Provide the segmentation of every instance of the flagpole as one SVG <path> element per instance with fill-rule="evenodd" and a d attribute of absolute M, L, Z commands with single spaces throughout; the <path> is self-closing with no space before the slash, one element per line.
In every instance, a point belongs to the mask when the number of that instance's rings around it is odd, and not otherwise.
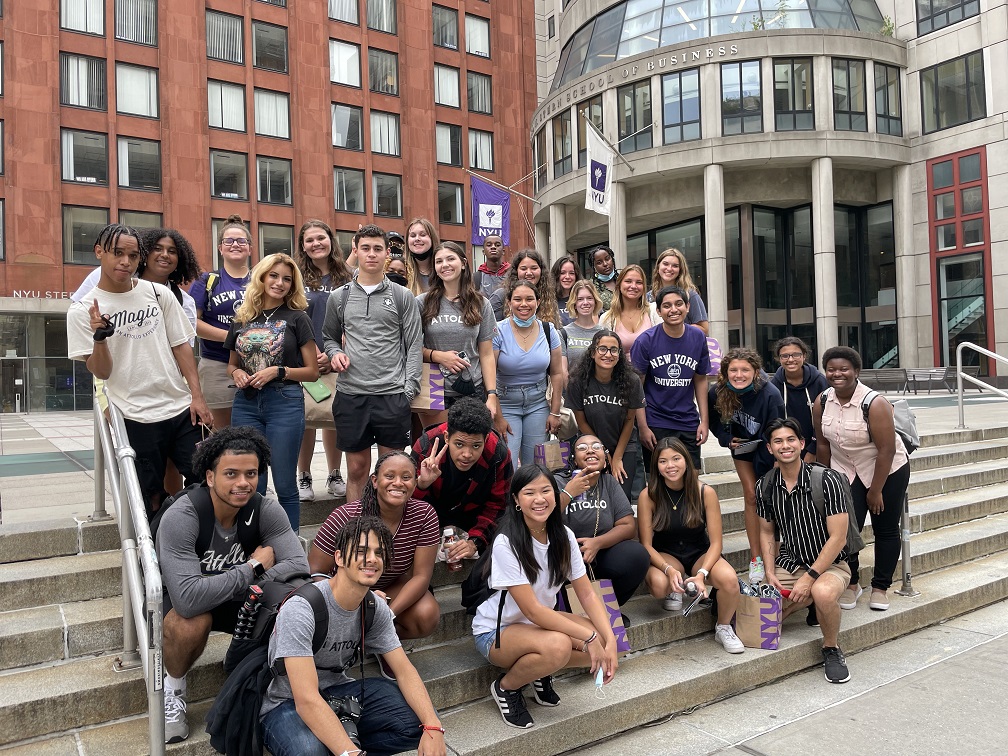
<path fill-rule="evenodd" d="M 538 203 L 538 201 L 534 198 L 517 191 L 510 187 L 501 184 L 481 174 L 472 171 L 468 169 L 464 169 L 466 173 L 476 177 L 481 180 L 496 187 L 509 192 L 527 200 Z M 532 173 L 517 182 L 518 183 L 528 178 Z"/>
<path fill-rule="evenodd" d="M 629 169 L 633 173 L 635 168 L 625 159 L 617 148 L 603 135 L 589 118 L 583 110 L 580 114 L 587 124 L 597 135 Z M 645 129 L 643 129 L 630 136 L 633 136 Z M 643 128 L 651 128 L 649 126 Z"/>

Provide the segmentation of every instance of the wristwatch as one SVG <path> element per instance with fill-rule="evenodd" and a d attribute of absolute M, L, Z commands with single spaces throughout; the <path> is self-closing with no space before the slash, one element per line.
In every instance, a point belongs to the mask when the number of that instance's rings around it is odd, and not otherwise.
<path fill-rule="evenodd" d="M 700 568 L 697 572 L 702 575 L 703 575 L 705 582 L 709 576 L 709 570 L 708 570 L 704 568 Z"/>
<path fill-rule="evenodd" d="M 278 374 L 277 378 L 282 381 L 285 380 L 287 369 L 283 366 L 278 366 Z"/>
<path fill-rule="evenodd" d="M 818 571 L 811 567 L 809 567 L 806 572 L 815 580 L 822 576 Z"/>
<path fill-rule="evenodd" d="M 254 576 L 255 578 L 259 578 L 264 574 L 265 570 L 264 566 L 259 562 L 253 558 L 247 559 L 247 564 L 253 568 Z"/>

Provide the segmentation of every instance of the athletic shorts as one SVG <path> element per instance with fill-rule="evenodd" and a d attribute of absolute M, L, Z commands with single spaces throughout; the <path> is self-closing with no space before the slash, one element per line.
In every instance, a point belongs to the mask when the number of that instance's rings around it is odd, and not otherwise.
<path fill-rule="evenodd" d="M 212 617 L 211 630 L 230 634 L 234 633 L 237 617 L 243 601 L 232 600 L 224 603 L 210 610 Z M 172 605 L 168 590 L 163 590 L 163 617 L 167 615 L 172 609 Z"/>
<path fill-rule="evenodd" d="M 410 403 L 405 394 L 373 395 L 348 394 L 337 391 L 333 400 L 333 414 L 339 450 L 351 453 L 369 449 L 373 444 L 396 449 L 404 449 L 411 445 L 411 414 Z"/>

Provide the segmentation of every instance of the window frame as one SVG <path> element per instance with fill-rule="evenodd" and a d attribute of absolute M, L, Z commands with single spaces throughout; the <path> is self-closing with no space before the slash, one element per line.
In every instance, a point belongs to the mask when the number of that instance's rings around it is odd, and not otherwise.
<path fill-rule="evenodd" d="M 443 64 L 435 63 L 433 67 L 433 88 L 434 104 L 455 109 L 460 109 L 461 105 L 461 99 L 460 86 L 461 72 L 460 68 Z M 439 96 L 442 92 L 443 85 L 441 78 L 447 73 L 454 73 L 455 85 L 454 95 L 455 103 L 439 100 Z"/>
<path fill-rule="evenodd" d="M 71 107 L 104 112 L 108 111 L 108 68 L 106 59 L 80 54 L 60 51 L 60 105 L 64 107 Z M 81 62 L 94 62 L 98 64 L 101 70 L 102 91 L 100 93 L 100 106 L 85 105 L 64 101 L 64 67 L 65 61 L 75 60 Z"/>
<path fill-rule="evenodd" d="M 115 15 L 114 22 L 115 26 L 114 35 L 116 40 L 148 47 L 158 47 L 158 35 L 159 31 L 158 20 L 158 0 L 140 0 L 140 1 L 148 3 L 153 7 L 152 19 L 153 25 L 151 32 L 152 41 L 144 41 L 137 39 L 131 38 L 120 33 L 120 21 L 126 9 L 124 4 L 128 2 L 136 3 L 138 0 L 116 0 L 115 7 Z M 140 25 L 141 18 L 133 28 L 138 28 Z"/>
<path fill-rule="evenodd" d="M 397 0 L 365 0 L 365 6 L 366 26 L 370 30 L 392 35 L 397 35 L 398 23 L 397 12 L 398 14 L 398 5 Z M 382 15 L 388 15 L 391 20 L 391 28 L 386 28 L 372 24 L 372 10 L 374 3 L 391 3 L 391 13 L 389 14 L 387 10 L 382 10 Z"/>
<path fill-rule="evenodd" d="M 137 65 L 116 60 L 116 115 L 121 115 L 160 120 L 160 72 L 158 68 Z M 153 102 L 156 110 L 153 114 L 122 110 L 120 92 L 120 71 L 132 69 L 153 74 L 154 94 Z"/>
<path fill-rule="evenodd" d="M 271 242 L 267 240 L 266 231 L 274 229 L 282 229 L 286 232 L 284 241 L 287 242 L 287 246 L 275 251 L 281 251 L 291 257 L 295 242 L 294 227 L 289 225 L 260 222 L 257 225 L 257 232 L 260 256 L 264 257 L 276 252 L 270 250 Z"/>
<path fill-rule="evenodd" d="M 438 215 L 439 223 L 449 225 L 456 225 L 461 226 L 465 224 L 464 195 L 464 190 L 462 185 L 454 182 L 442 181 L 438 181 Z M 441 211 L 443 198 L 442 193 L 445 189 L 450 189 L 454 195 L 454 202 L 458 217 L 458 221 L 448 220 L 443 217 Z"/>
<path fill-rule="evenodd" d="M 987 118 L 986 83 L 986 74 L 983 55 L 983 48 L 979 49 L 920 70 L 919 77 L 922 134 L 934 133 L 982 119 Z M 940 68 L 961 62 L 964 67 L 962 73 L 966 83 L 963 98 L 966 104 L 967 116 L 965 120 L 940 125 L 941 99 L 937 94 L 942 90 L 938 76 Z M 981 79 L 979 83 L 979 91 L 982 96 L 982 112 L 975 115 L 971 113 L 970 91 L 971 87 L 971 77 L 969 59 L 974 57 L 978 60 Z M 934 75 L 933 89 L 935 94 L 933 110 L 934 128 L 927 128 L 928 120 L 926 110 L 927 104 L 925 80 L 929 73 Z"/>
<path fill-rule="evenodd" d="M 329 64 L 330 83 L 340 86 L 344 86 L 358 89 L 362 88 L 361 48 L 360 44 L 329 38 L 330 66 Z M 334 80 L 333 53 L 334 49 L 340 47 L 351 48 L 355 51 L 356 59 L 356 83 L 350 83 Z"/>
<path fill-rule="evenodd" d="M 260 70 L 272 71 L 278 73 L 285 74 L 289 74 L 289 33 L 286 27 L 257 20 L 252 20 L 251 27 L 252 49 L 253 68 Z M 267 30 L 278 30 L 282 32 L 283 42 L 283 68 L 277 68 L 265 65 L 258 60 L 259 56 L 259 45 L 257 39 L 257 31 L 264 31 Z"/>
<path fill-rule="evenodd" d="M 345 4 L 347 8 L 352 8 L 354 13 L 354 19 L 350 20 L 333 16 L 333 6 L 340 0 L 329 0 L 327 7 L 327 13 L 329 19 L 338 23 L 344 23 L 356 26 L 360 26 L 359 4 L 357 0 L 351 0 Z"/>
<path fill-rule="evenodd" d="M 472 170 L 477 170 L 489 172 L 493 172 L 495 163 L 494 150 L 494 132 L 470 127 L 468 130 L 469 152 L 469 168 Z M 477 164 L 475 158 L 481 153 L 479 141 L 485 137 L 487 138 L 484 144 L 489 144 L 489 165 Z"/>
<path fill-rule="evenodd" d="M 96 268 L 98 262 L 93 253 L 93 243 L 98 233 L 89 232 L 82 236 L 82 259 L 74 259 L 73 249 L 72 224 L 69 235 L 67 226 L 68 212 L 76 209 L 103 212 L 105 220 L 96 222 L 90 222 L 98 231 L 109 224 L 110 215 L 109 208 L 76 204 L 62 204 L 61 209 L 61 226 L 63 261 L 64 265 L 85 265 Z"/>
<path fill-rule="evenodd" d="M 868 129 L 867 107 L 868 97 L 866 79 L 867 67 L 864 59 L 840 58 L 831 58 L 833 104 L 833 130 L 867 133 Z M 863 110 L 854 109 L 856 92 L 852 84 L 854 80 L 853 71 L 860 67 L 860 92 L 862 100 Z M 840 69 L 844 72 L 846 87 L 840 86 L 837 76 Z M 841 107 L 841 103 L 844 96 L 849 106 L 847 109 Z"/>
<path fill-rule="evenodd" d="M 920 37 L 947 27 L 976 16 L 980 15 L 980 5 L 979 0 L 949 0 L 949 6 L 935 13 L 935 0 L 915 0 L 914 8 L 917 25 L 917 35 Z M 940 19 L 942 23 L 936 24 L 935 19 Z"/>
<path fill-rule="evenodd" d="M 339 212 L 351 213 L 358 215 L 364 215 L 367 211 L 367 183 L 365 171 L 361 169 L 339 166 L 333 166 L 334 186 L 334 211 Z M 345 189 L 346 183 L 345 174 L 350 173 L 360 177 L 360 196 L 361 210 L 352 210 L 340 207 L 338 201 L 341 195 L 338 184 L 337 172 L 344 174 L 343 184 Z M 345 197 L 345 191 L 341 194 Z"/>
<path fill-rule="evenodd" d="M 257 202 L 265 204 L 284 206 L 293 206 L 293 186 L 292 163 L 290 159 L 266 155 L 256 155 L 256 166 Z M 285 199 L 281 200 L 268 199 L 263 196 L 263 161 L 267 161 L 266 169 L 268 174 L 272 163 L 277 163 L 286 167 L 286 194 Z"/>
<path fill-rule="evenodd" d="M 555 179 L 573 172 L 573 126 L 571 109 L 567 108 L 552 118 L 553 154 L 553 173 Z"/>
<path fill-rule="evenodd" d="M 337 102 L 331 102 L 331 106 L 330 111 L 331 117 L 333 148 L 354 151 L 363 151 L 364 147 L 363 124 L 363 107 Z M 335 144 L 335 132 L 336 112 L 337 108 L 345 108 L 351 111 L 356 111 L 357 119 L 357 147 Z M 352 123 L 348 119 L 348 127 Z M 350 135 L 348 130 L 347 137 Z"/>
<path fill-rule="evenodd" d="M 249 186 L 248 153 L 212 148 L 210 152 L 210 196 L 215 199 L 221 199 L 235 201 L 243 201 L 247 202 L 249 199 Z M 224 196 L 224 193 L 217 191 L 215 177 L 215 164 L 214 157 L 217 156 L 239 156 L 243 159 L 245 175 L 245 181 L 244 194 L 239 193 L 235 196 Z"/>
<path fill-rule="evenodd" d="M 737 136 L 765 132 L 765 125 L 763 121 L 763 86 L 761 60 L 756 59 L 741 61 L 735 61 L 720 64 L 720 97 L 721 137 Z M 739 108 L 738 113 L 725 114 L 725 71 L 737 67 L 739 77 Z M 746 66 L 753 66 L 757 69 L 759 87 L 758 106 L 754 108 L 745 106 L 746 95 L 744 89 Z M 738 120 L 739 131 L 729 131 L 727 126 Z M 759 124 L 759 129 L 750 128 L 750 122 L 758 116 Z"/>
<path fill-rule="evenodd" d="M 489 18 L 484 17 L 473 14 L 465 13 L 466 45 L 466 54 L 486 59 L 491 59 L 492 55 L 491 32 L 491 26 Z M 486 39 L 486 48 L 484 53 L 481 49 L 475 49 L 470 47 L 470 40 L 474 35 L 470 31 L 470 19 L 475 24 L 481 23 L 485 25 Z"/>
<path fill-rule="evenodd" d="M 61 182 L 78 184 L 88 186 L 109 186 L 109 168 L 108 135 L 104 133 L 80 129 L 60 128 L 60 150 Z M 64 143 L 65 135 L 83 135 L 100 138 L 103 142 L 104 156 L 104 180 L 97 179 L 93 181 L 81 180 L 86 177 L 77 176 L 77 171 L 72 169 L 76 166 L 76 155 L 74 166 L 68 166 L 66 159 L 66 149 Z M 67 171 L 70 167 L 73 175 L 68 178 Z"/>
<path fill-rule="evenodd" d="M 392 51 L 370 47 L 368 49 L 368 69 L 369 91 L 390 96 L 399 96 L 400 79 L 398 54 Z M 384 57 L 394 62 L 395 83 L 388 89 L 384 89 L 377 86 L 372 76 L 372 56 L 374 56 L 374 62 L 377 63 Z"/>
<path fill-rule="evenodd" d="M 437 165 L 446 165 L 458 167 L 462 166 L 463 157 L 462 138 L 462 127 L 456 124 L 440 122 L 436 122 L 435 127 L 435 156 Z M 456 141 L 458 153 L 457 161 L 446 162 L 440 161 L 440 152 L 439 148 L 440 138 L 440 134 L 444 133 L 444 129 L 448 129 L 448 149 L 451 154 L 451 158 L 455 158 L 452 149 L 452 135 L 457 135 L 457 141 Z"/>
<path fill-rule="evenodd" d="M 402 218 L 403 202 L 402 175 L 374 171 L 372 174 L 372 212 L 375 217 Z M 378 186 L 379 178 L 392 178 L 396 180 L 397 184 L 397 204 L 396 213 L 379 212 L 380 204 L 378 190 Z"/>
<path fill-rule="evenodd" d="M 161 141 L 144 139 L 119 135 L 117 139 L 117 185 L 122 189 L 128 189 L 134 191 L 161 192 L 163 185 L 163 169 L 161 157 Z M 127 159 L 123 161 L 124 149 L 124 142 L 128 146 L 130 142 L 155 145 L 158 168 L 158 181 L 156 187 L 146 186 L 135 186 L 131 184 L 122 182 L 124 164 L 129 173 L 130 164 L 128 159 L 129 153 L 128 148 L 125 154 Z"/>
<path fill-rule="evenodd" d="M 432 4 L 432 34 L 434 46 L 457 51 L 459 48 L 459 27 L 458 10 L 437 4 Z M 444 19 L 439 25 L 437 17 L 437 13 L 442 13 L 451 14 L 453 19 L 454 45 L 438 41 L 437 32 L 439 28 L 444 28 Z"/>
<path fill-rule="evenodd" d="M 815 131 L 814 61 L 812 57 L 789 57 L 772 59 L 774 70 L 774 130 L 780 132 Z M 806 66 L 805 87 L 806 93 L 804 99 L 808 104 L 808 108 L 798 108 L 800 90 L 797 72 L 798 66 Z M 786 83 L 789 108 L 778 107 L 779 83 Z M 779 74 L 782 69 L 788 73 L 785 80 L 780 79 Z M 799 125 L 799 121 L 804 121 L 806 125 Z"/>
<path fill-rule="evenodd" d="M 662 139 L 662 145 L 678 144 L 702 139 L 702 98 L 699 68 L 691 68 L 680 71 L 675 71 L 662 75 L 661 81 L 662 93 L 662 124 L 663 128 Z M 683 79 L 687 76 L 696 77 L 697 105 L 697 119 L 683 120 L 684 105 L 683 88 Z M 669 98 L 666 93 L 666 86 L 673 80 L 678 81 L 678 96 L 676 100 L 679 115 L 677 123 L 670 124 L 666 110 L 669 106 Z M 696 136 L 683 137 L 687 128 L 696 125 Z M 671 129 L 678 129 L 679 139 L 670 139 L 669 134 Z"/>
<path fill-rule="evenodd" d="M 586 117 L 602 134 L 604 121 L 604 107 L 602 95 L 599 94 L 576 103 L 575 107 L 576 111 L 578 140 L 578 167 L 583 169 L 587 164 L 587 132 Z M 591 112 L 586 112 L 588 108 L 592 108 Z M 596 110 L 598 118 L 596 118 Z"/>
<path fill-rule="evenodd" d="M 207 79 L 208 103 L 208 128 L 238 133 L 247 133 L 247 118 L 246 91 L 244 85 L 231 82 L 213 79 Z M 234 128 L 224 125 L 224 116 L 225 112 L 223 96 L 225 90 L 230 91 L 241 92 L 241 105 L 240 112 L 242 121 L 241 128 Z M 221 125 L 215 125 L 211 119 L 214 111 L 209 104 L 212 86 L 220 89 L 220 102 Z"/>
<path fill-rule="evenodd" d="M 163 214 L 156 212 L 119 208 L 118 222 L 122 224 L 127 225 L 139 230 L 160 228 L 164 228 L 163 218 Z M 156 219 L 153 224 L 145 223 L 137 223 L 136 221 L 126 217 L 127 212 L 138 216 L 141 215 L 151 216 Z"/>
<path fill-rule="evenodd" d="M 402 146 L 401 141 L 401 119 L 398 113 L 374 109 L 370 109 L 369 114 L 369 132 L 370 140 L 369 145 L 371 154 L 375 154 L 396 157 L 401 157 Z M 375 119 L 376 116 L 382 117 L 390 122 L 394 122 L 395 128 L 395 152 L 379 150 L 375 149 L 375 130 L 376 126 Z"/>
<path fill-rule="evenodd" d="M 475 71 L 467 71 L 467 108 L 469 112 L 493 115 L 493 89 L 492 78 L 490 75 Z M 488 94 L 489 110 L 481 110 L 473 108 L 473 101 L 472 92 L 474 88 L 472 82 L 478 83 L 482 80 L 485 80 Z"/>
<path fill-rule="evenodd" d="M 258 136 L 291 141 L 291 128 L 290 95 L 286 92 L 255 87 L 253 91 L 254 133 Z M 264 98 L 268 96 L 282 99 L 285 103 L 285 122 L 284 126 L 286 133 L 282 134 L 276 134 L 267 132 L 260 129 L 259 99 L 260 95 Z"/>
<path fill-rule="evenodd" d="M 616 146 L 621 154 L 628 154 L 654 148 L 654 123 L 653 102 L 650 77 L 617 88 L 616 96 L 617 102 L 617 141 Z M 624 107 L 624 100 L 629 92 L 632 103 L 630 125 L 627 131 Z M 647 94 L 647 104 L 639 103 L 638 95 L 642 92 Z M 639 111 L 641 107 L 646 108 Z"/>
<path fill-rule="evenodd" d="M 875 61 L 874 68 L 876 115 L 876 133 L 901 137 L 903 136 L 902 119 L 902 85 L 899 67 L 897 67 Z M 895 115 L 889 112 L 890 96 L 892 87 L 895 87 L 895 102 L 897 111 Z M 885 82 L 880 88 L 880 73 Z M 880 95 L 884 107 L 880 107 Z M 880 128 L 883 123 L 886 128 Z"/>
<path fill-rule="evenodd" d="M 206 55 L 207 59 L 231 64 L 244 66 L 245 62 L 244 33 L 244 18 L 240 16 L 211 9 L 205 9 L 205 29 L 207 44 Z M 210 18 L 219 18 L 222 25 L 226 21 L 233 25 L 237 24 L 238 39 L 237 46 L 232 45 L 240 54 L 238 60 L 218 56 L 211 51 L 211 40 L 213 36 L 210 32 Z"/>
<path fill-rule="evenodd" d="M 59 30 L 88 35 L 86 36 L 104 37 L 106 32 L 105 5 L 104 0 L 60 0 L 59 7 Z M 65 6 L 78 3 L 83 6 L 81 12 L 86 22 L 92 20 L 93 16 L 89 19 L 88 14 L 89 10 L 94 11 L 96 6 L 98 11 L 97 20 L 100 21 L 100 30 L 81 29 L 76 27 L 68 26 L 65 22 L 64 14 Z"/>

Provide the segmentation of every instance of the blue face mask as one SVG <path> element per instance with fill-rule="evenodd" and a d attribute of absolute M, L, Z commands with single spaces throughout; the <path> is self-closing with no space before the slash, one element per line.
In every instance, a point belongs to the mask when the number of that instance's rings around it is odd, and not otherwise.
<path fill-rule="evenodd" d="M 607 275 L 603 275 L 596 273 L 596 277 L 603 282 L 608 282 L 612 280 L 616 275 L 616 271 L 614 270 Z"/>
<path fill-rule="evenodd" d="M 733 385 L 731 383 L 727 383 L 727 387 L 734 393 L 741 396 L 746 394 L 754 390 L 754 383 L 750 383 L 750 384 L 743 388 L 737 388 Z"/>
<path fill-rule="evenodd" d="M 526 320 L 519 319 L 516 315 L 512 315 L 513 322 L 520 327 L 529 327 L 535 322 L 536 318 L 534 313 L 533 316 Z"/>

